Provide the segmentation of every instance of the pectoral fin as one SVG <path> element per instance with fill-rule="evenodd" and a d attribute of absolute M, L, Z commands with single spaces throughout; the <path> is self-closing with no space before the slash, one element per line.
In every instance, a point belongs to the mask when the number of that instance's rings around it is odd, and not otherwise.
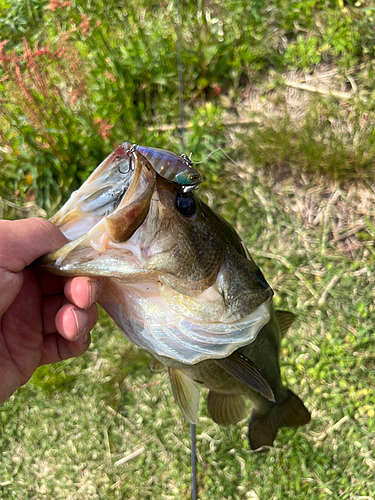
<path fill-rule="evenodd" d="M 295 315 L 289 311 L 276 310 L 276 316 L 278 320 L 280 328 L 281 337 L 283 337 L 286 333 L 290 326 L 291 326 L 295 319 Z"/>
<path fill-rule="evenodd" d="M 224 369 L 227 373 L 252 389 L 259 393 L 270 401 L 275 402 L 274 394 L 268 382 L 261 372 L 253 362 L 245 356 L 237 351 L 235 351 L 228 357 L 214 362 Z"/>
<path fill-rule="evenodd" d="M 164 364 L 162 363 L 157 359 L 153 357 L 152 356 L 149 367 L 151 371 L 155 372 L 159 372 L 165 369 L 166 368 Z"/>
<path fill-rule="evenodd" d="M 197 415 L 199 408 L 199 401 L 200 395 L 198 390 L 191 379 L 179 370 L 172 368 L 168 368 L 174 398 L 186 420 L 190 423 L 197 424 Z"/>
<path fill-rule="evenodd" d="M 222 426 L 227 426 L 236 423 L 241 420 L 246 416 L 246 407 L 245 398 L 241 395 L 236 395 L 224 394 L 211 390 L 208 392 L 207 404 L 208 412 L 212 419 L 218 424 Z"/>

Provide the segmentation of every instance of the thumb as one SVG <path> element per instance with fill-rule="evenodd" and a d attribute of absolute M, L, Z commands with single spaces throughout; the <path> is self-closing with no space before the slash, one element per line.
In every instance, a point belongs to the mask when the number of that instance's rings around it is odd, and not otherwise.
<path fill-rule="evenodd" d="M 13 272 L 18 272 L 38 258 L 63 246 L 68 241 L 58 228 L 48 221 L 40 218 L 32 218 L 28 219 L 13 221 L 0 221 L 0 267 Z"/>

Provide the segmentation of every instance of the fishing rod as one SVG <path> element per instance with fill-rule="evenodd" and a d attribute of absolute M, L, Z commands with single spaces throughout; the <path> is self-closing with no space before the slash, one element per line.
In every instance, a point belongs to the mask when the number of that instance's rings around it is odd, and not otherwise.
<path fill-rule="evenodd" d="M 180 129 L 181 152 L 185 155 L 185 136 L 184 138 L 185 130 L 184 120 L 183 81 L 182 60 L 181 56 L 182 48 L 181 50 L 182 42 L 182 19 L 180 7 L 180 0 L 177 0 L 177 51 L 179 94 L 179 107 Z M 197 488 L 196 465 L 196 431 L 195 424 L 190 423 L 191 456 L 191 467 L 192 489 L 192 500 L 197 500 Z"/>

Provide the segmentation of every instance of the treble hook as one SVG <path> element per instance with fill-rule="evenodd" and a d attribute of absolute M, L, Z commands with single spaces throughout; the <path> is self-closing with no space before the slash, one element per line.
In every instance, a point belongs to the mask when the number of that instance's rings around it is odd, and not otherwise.
<path fill-rule="evenodd" d="M 190 157 L 189 157 L 185 154 L 183 153 L 179 156 L 191 167 L 195 166 L 194 165 L 194 164 Z"/>
<path fill-rule="evenodd" d="M 122 163 L 119 164 L 117 168 L 118 168 L 118 172 L 121 174 L 125 174 L 129 173 L 130 169 L 132 168 L 129 160 L 129 164 L 126 169 L 127 170 L 121 170 L 121 167 Z M 119 157 L 115 158 L 115 161 L 120 162 L 121 162 L 122 159 L 123 161 L 123 157 Z"/>
<path fill-rule="evenodd" d="M 122 172 L 119 168 L 120 173 L 127 173 L 131 170 L 134 171 L 135 169 L 134 165 L 133 164 L 133 154 L 135 153 L 137 146 L 137 144 L 133 144 L 133 146 L 129 149 L 125 151 L 125 153 L 129 158 L 129 167 L 127 171 L 128 172 Z"/>

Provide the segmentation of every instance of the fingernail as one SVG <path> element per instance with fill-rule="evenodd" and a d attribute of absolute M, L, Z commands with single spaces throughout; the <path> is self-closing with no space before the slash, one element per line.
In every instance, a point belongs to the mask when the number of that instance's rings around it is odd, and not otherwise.
<path fill-rule="evenodd" d="M 76 340 L 81 337 L 85 333 L 84 331 L 86 328 L 88 324 L 89 319 L 87 314 L 85 311 L 78 309 L 72 309 L 73 313 L 75 317 L 75 320 L 78 333 L 74 339 L 75 340 Z"/>
<path fill-rule="evenodd" d="M 82 334 L 77 336 L 74 340 L 79 340 L 83 337 L 84 337 L 81 343 L 81 345 L 88 344 L 91 338 L 90 331 L 89 333 L 85 333 L 83 336 Z"/>
<path fill-rule="evenodd" d="M 70 349 L 73 353 L 82 354 L 86 351 L 90 343 L 91 339 L 90 333 L 86 333 L 83 338 L 77 339 L 79 340 L 70 344 Z"/>
<path fill-rule="evenodd" d="M 90 281 L 89 292 L 89 302 L 91 306 L 98 298 L 100 294 L 100 286 L 98 282 L 96 281 L 92 281 L 91 283 Z"/>

